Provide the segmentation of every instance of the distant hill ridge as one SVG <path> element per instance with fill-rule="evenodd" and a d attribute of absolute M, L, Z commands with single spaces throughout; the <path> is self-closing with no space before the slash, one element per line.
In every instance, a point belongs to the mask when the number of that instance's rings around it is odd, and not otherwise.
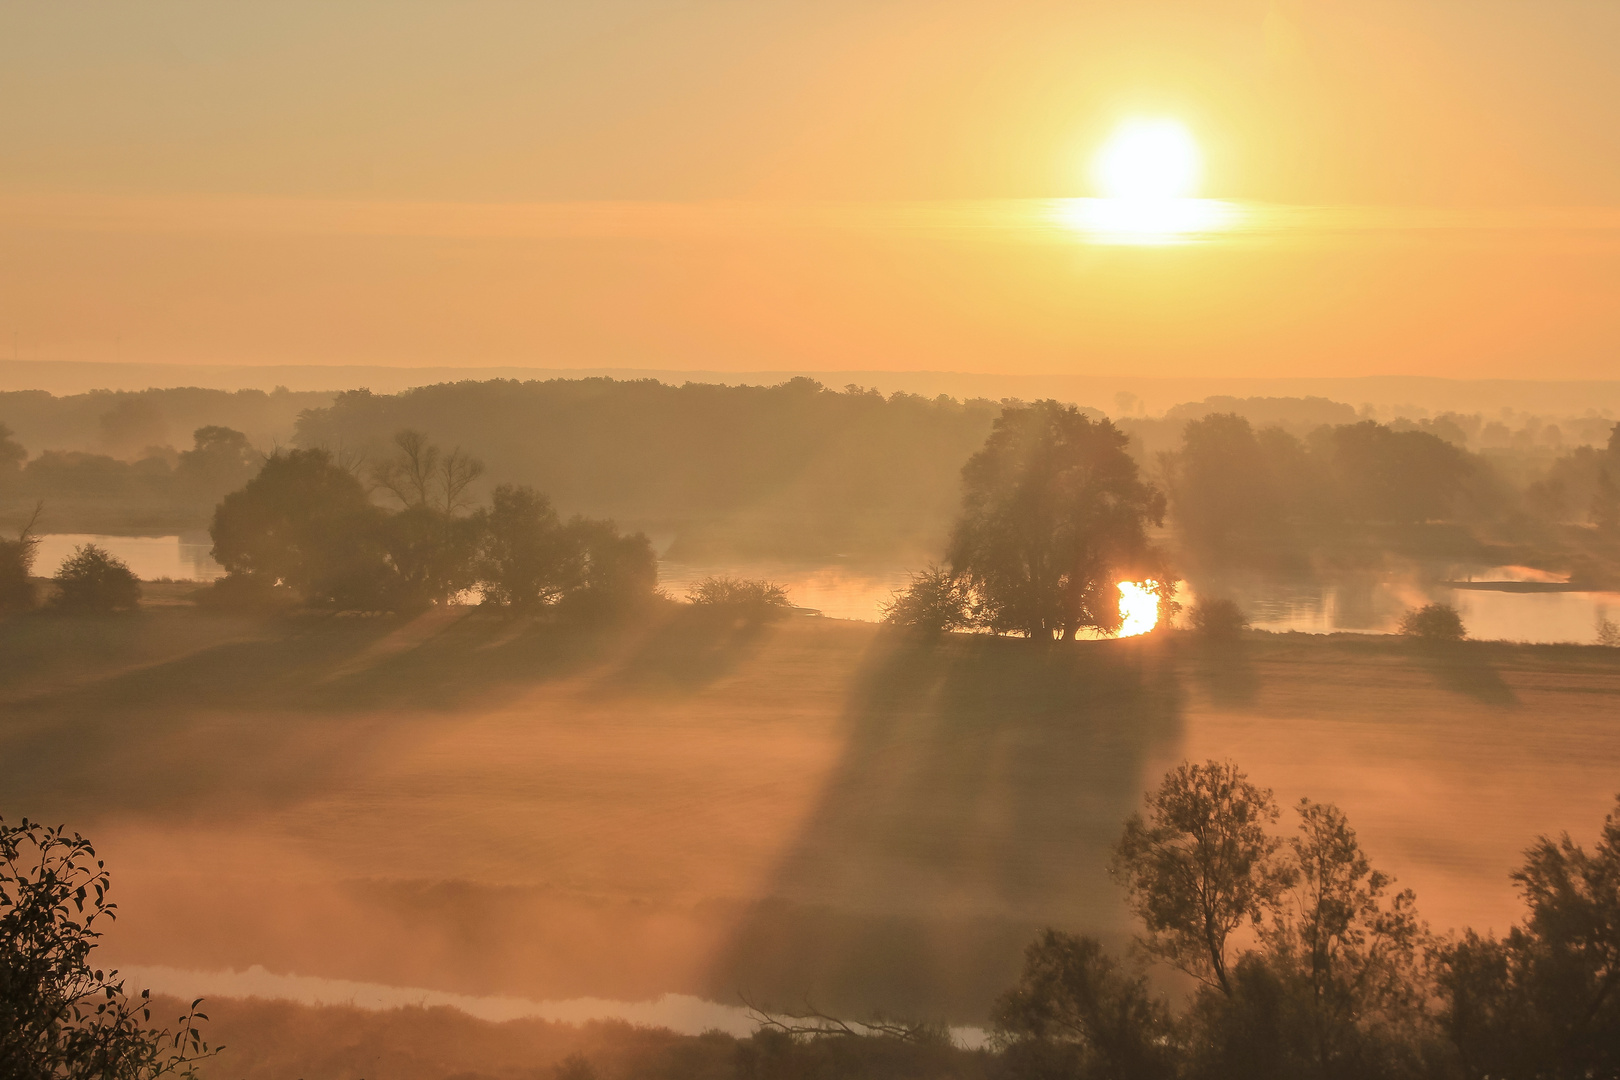
<path fill-rule="evenodd" d="M 673 385 L 695 382 L 731 385 L 775 385 L 797 376 L 811 377 L 832 388 L 855 384 L 888 393 L 898 391 L 933 396 L 1036 399 L 1054 397 L 1108 411 L 1160 413 L 1180 404 L 1215 397 L 1249 398 L 1264 397 L 1322 398 L 1356 407 L 1370 404 L 1381 411 L 1494 413 L 1504 409 L 1551 414 L 1620 413 L 1620 380 L 1560 380 L 1451 379 L 1423 376 L 1309 377 L 1225 377 L 1167 378 L 1126 375 L 1009 374 L 979 372 L 800 369 L 736 371 L 638 368 L 580 368 L 516 365 L 406 367 L 379 365 L 192 365 L 0 359 L 0 390 L 45 390 L 55 394 L 76 394 L 95 389 L 138 390 L 150 387 L 187 387 L 331 392 L 362 387 L 384 394 L 436 383 L 490 379 L 545 380 L 563 378 L 653 379 Z"/>

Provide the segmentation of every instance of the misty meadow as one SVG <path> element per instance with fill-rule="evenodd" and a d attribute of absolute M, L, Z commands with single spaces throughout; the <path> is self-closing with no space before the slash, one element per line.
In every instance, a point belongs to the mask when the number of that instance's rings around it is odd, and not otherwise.
<path fill-rule="evenodd" d="M 153 4 L 0 5 L 0 1080 L 1620 1080 L 1620 6 L 1587 0 L 861 2 L 598 0 Z"/>

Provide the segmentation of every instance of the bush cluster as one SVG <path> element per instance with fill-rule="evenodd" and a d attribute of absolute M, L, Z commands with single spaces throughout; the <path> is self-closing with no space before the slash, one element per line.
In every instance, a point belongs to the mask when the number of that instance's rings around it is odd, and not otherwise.
<path fill-rule="evenodd" d="M 656 558 L 644 534 L 621 535 L 613 522 L 577 517 L 563 521 L 545 495 L 526 487 L 498 485 L 488 505 L 472 508 L 467 492 L 482 465 L 456 451 L 445 454 L 418 433 L 406 431 L 396 437 L 397 454 L 373 467 L 370 479 L 400 504 L 394 511 L 375 504 L 359 473 L 325 449 L 292 450 L 271 455 L 254 478 L 221 501 L 212 521 L 213 556 L 228 572 L 214 587 L 215 600 L 269 603 L 282 593 L 308 604 L 352 610 L 416 610 L 458 598 L 529 612 L 558 605 L 597 612 L 648 599 L 656 589 Z"/>

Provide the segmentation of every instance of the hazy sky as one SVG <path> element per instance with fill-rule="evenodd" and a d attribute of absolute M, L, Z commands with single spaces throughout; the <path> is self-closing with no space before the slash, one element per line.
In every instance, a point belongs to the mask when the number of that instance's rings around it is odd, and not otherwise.
<path fill-rule="evenodd" d="M 0 4 L 0 354 L 47 359 L 759 368 L 848 367 L 1159 374 L 1399 373 L 1609 377 L 1620 364 L 1620 4 L 1555 2 L 1245 3 L 653 2 L 391 3 Z M 1038 200 L 1087 196 L 1089 156 L 1123 118 L 1173 116 L 1191 129 L 1206 157 L 1205 195 L 1265 206 L 1353 208 L 1267 217 L 1274 228 L 1148 248 L 1100 244 L 1041 222 Z"/>

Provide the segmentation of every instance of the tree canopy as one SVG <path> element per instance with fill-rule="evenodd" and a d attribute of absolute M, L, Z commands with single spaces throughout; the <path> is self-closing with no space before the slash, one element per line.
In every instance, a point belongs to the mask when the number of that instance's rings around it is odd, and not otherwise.
<path fill-rule="evenodd" d="M 1013 631 L 1039 639 L 1071 638 L 1082 629 L 1115 630 L 1120 624 L 1116 585 L 1121 576 L 1163 578 L 1146 536 L 1146 526 L 1163 521 L 1164 496 L 1140 478 L 1137 464 L 1126 452 L 1127 437 L 1107 420 L 1094 421 L 1074 407 L 1051 400 L 1004 407 L 984 445 L 963 467 L 963 510 L 953 533 L 949 557 L 952 568 L 975 588 L 984 624 L 998 632 Z"/>
<path fill-rule="evenodd" d="M 329 451 L 320 448 L 279 452 L 268 456 L 258 474 L 242 488 L 226 496 L 216 510 L 212 527 L 213 558 L 231 574 L 252 578 L 268 586 L 286 585 L 314 600 L 346 606 L 374 605 L 383 589 L 383 511 L 371 503 L 367 491 L 352 471 L 341 466 Z"/>

